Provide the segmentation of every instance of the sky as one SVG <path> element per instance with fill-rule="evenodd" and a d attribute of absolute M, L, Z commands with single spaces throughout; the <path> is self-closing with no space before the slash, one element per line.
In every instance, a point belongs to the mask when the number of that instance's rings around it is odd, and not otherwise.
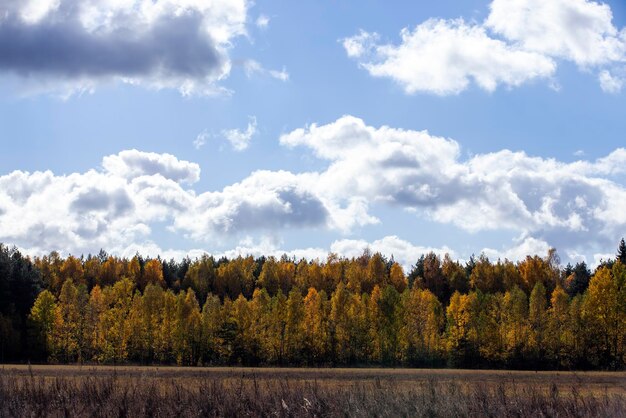
<path fill-rule="evenodd" d="M 33 255 L 97 253 L 101 248 L 112 254 L 172 257 L 215 255 L 282 255 L 324 259 L 329 252 L 355 257 L 366 248 L 391 256 L 408 268 L 425 252 L 432 251 L 466 261 L 472 254 L 514 260 L 556 248 L 563 263 L 585 261 L 591 265 L 613 256 L 620 238 L 626 235 L 626 3 L 579 0 L 407 1 L 279 0 L 0 0 L 0 241 Z"/>

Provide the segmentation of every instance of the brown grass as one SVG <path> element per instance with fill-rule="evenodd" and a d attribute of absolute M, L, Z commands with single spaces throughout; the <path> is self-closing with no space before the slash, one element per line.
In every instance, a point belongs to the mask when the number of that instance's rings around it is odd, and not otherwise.
<path fill-rule="evenodd" d="M 168 416 L 196 417 L 209 416 L 309 416 L 326 417 L 343 416 L 508 417 L 626 417 L 626 373 L 577 373 L 393 369 L 276 369 L 220 368 L 49 366 L 5 366 L 0 369 L 0 417 L 28 416 L 43 417 L 78 416 L 111 417 L 145 417 Z"/>

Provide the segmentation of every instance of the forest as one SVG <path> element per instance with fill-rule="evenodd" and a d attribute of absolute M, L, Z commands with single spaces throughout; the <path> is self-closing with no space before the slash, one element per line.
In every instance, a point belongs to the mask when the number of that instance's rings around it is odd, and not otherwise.
<path fill-rule="evenodd" d="M 584 262 L 563 267 L 554 249 L 544 257 L 530 256 L 516 263 L 506 260 L 490 261 L 484 254 L 463 263 L 431 253 L 421 256 L 407 273 L 393 258 L 365 250 L 360 257 L 344 258 L 330 253 L 325 261 L 267 257 L 214 258 L 208 255 L 180 261 L 141 257 L 121 258 L 100 251 L 99 255 L 61 257 L 56 251 L 42 257 L 26 257 L 16 249 L 0 244 L 0 362 L 213 365 L 289 366 L 384 366 L 543 369 L 624 369 L 626 362 L 626 244 L 622 238 L 615 259 L 605 260 L 592 273 Z"/>

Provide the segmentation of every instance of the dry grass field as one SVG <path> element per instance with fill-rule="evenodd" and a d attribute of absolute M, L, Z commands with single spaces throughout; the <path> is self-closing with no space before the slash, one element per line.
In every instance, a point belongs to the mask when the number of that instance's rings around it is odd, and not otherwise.
<path fill-rule="evenodd" d="M 0 366 L 0 417 L 28 416 L 49 417 L 71 416 L 128 417 L 178 416 L 189 417 L 216 416 L 341 416 L 514 417 L 626 417 L 626 373 L 582 372 L 547 372 L 399 369 L 215 368 L 145 367 L 123 366 L 8 366 Z"/>

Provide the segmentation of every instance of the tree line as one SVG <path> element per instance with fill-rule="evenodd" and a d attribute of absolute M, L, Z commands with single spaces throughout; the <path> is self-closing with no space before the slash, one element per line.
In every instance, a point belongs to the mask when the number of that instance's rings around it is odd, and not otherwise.
<path fill-rule="evenodd" d="M 544 257 L 530 256 L 516 263 L 506 260 L 491 261 L 483 254 L 463 263 L 431 253 L 422 256 L 406 275 L 399 263 L 367 250 L 359 257 L 343 258 L 331 253 L 324 262 L 268 257 L 215 258 L 207 255 L 197 259 L 171 260 L 115 257 L 102 251 L 96 256 L 62 258 L 56 253 L 36 258 L 24 257 L 16 250 L 0 245 L 0 356 L 2 361 L 30 361 L 208 365 L 221 364 L 319 366 L 359 365 L 590 369 L 623 369 L 626 362 L 626 245 L 622 239 L 615 259 L 602 262 L 592 273 L 583 262 L 562 267 L 554 249 Z"/>

